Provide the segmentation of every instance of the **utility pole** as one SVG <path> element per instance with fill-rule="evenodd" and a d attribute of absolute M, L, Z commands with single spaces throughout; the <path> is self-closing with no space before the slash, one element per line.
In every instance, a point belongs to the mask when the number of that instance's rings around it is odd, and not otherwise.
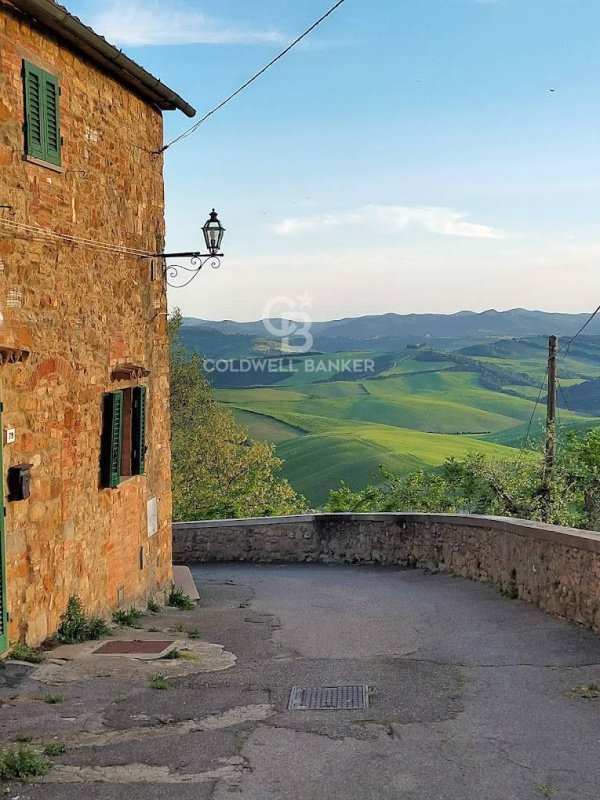
<path fill-rule="evenodd" d="M 555 427 L 557 387 L 557 373 L 556 369 L 558 346 L 558 337 L 552 334 L 549 338 L 548 373 L 548 384 L 547 405 L 546 428 L 545 457 L 546 474 L 550 474 L 554 466 L 556 447 L 556 434 Z"/>
<path fill-rule="evenodd" d="M 547 412 L 546 419 L 545 464 L 543 484 L 544 494 L 544 502 L 542 508 L 543 521 L 548 522 L 550 497 L 550 484 L 555 461 L 556 449 L 556 428 L 555 424 L 556 412 L 557 384 L 557 365 L 558 337 L 552 334 L 549 338 L 548 372 Z"/>

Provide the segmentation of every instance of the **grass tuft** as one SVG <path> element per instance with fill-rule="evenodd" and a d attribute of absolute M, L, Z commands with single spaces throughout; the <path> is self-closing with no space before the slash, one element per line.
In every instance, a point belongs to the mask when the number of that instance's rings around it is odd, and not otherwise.
<path fill-rule="evenodd" d="M 152 613 L 157 613 L 161 612 L 162 608 L 159 604 L 152 600 L 149 600 L 147 606 L 147 610 Z"/>
<path fill-rule="evenodd" d="M 150 677 L 148 681 L 149 685 L 152 689 L 159 690 L 166 690 L 171 689 L 173 685 L 172 681 L 166 678 L 161 674 L 157 674 L 157 675 Z"/>
<path fill-rule="evenodd" d="M 595 700 L 600 698 L 600 683 L 591 682 L 591 683 L 581 685 L 574 687 L 570 694 L 573 697 L 590 700 Z"/>
<path fill-rule="evenodd" d="M 44 656 L 39 650 L 35 649 L 24 643 L 18 642 L 12 646 L 11 650 L 8 656 L 9 659 L 22 661 L 35 664 L 40 663 L 44 661 Z"/>
<path fill-rule="evenodd" d="M 54 742 L 46 745 L 43 750 L 44 755 L 52 757 L 62 754 L 66 752 L 67 748 L 65 744 L 61 742 Z"/>
<path fill-rule="evenodd" d="M 538 794 L 546 798 L 552 798 L 555 793 L 554 787 L 549 783 L 547 784 L 540 784 L 536 785 L 535 789 Z"/>
<path fill-rule="evenodd" d="M 53 705 L 61 703 L 64 699 L 64 695 L 45 694 L 42 699 L 45 703 Z"/>
<path fill-rule="evenodd" d="M 134 607 L 130 607 L 129 609 L 119 609 L 113 613 L 113 621 L 118 625 L 130 627 L 136 627 L 139 620 L 144 617 L 144 612 Z"/>

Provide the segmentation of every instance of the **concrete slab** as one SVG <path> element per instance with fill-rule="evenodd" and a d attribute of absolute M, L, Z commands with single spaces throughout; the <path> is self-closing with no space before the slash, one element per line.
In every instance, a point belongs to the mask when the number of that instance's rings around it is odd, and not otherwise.
<path fill-rule="evenodd" d="M 191 600 L 195 602 L 201 598 L 197 587 L 194 581 L 189 567 L 180 565 L 173 565 L 173 584 L 175 588 L 180 590 L 186 594 Z"/>

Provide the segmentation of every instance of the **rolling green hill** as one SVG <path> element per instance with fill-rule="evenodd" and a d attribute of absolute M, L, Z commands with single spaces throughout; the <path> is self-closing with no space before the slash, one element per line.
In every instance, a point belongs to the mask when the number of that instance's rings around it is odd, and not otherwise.
<path fill-rule="evenodd" d="M 452 454 L 459 457 L 471 452 L 480 451 L 495 457 L 510 455 L 508 448 L 460 436 L 430 434 L 381 424 L 356 423 L 338 426 L 330 432 L 315 433 L 283 442 L 278 446 L 277 453 L 285 460 L 283 474 L 314 503 L 321 504 L 326 500 L 329 490 L 343 480 L 356 490 L 377 478 L 378 465 L 383 464 L 394 470 L 403 471 L 437 466 Z"/>
<path fill-rule="evenodd" d="M 416 344 L 384 354 L 366 346 L 357 351 L 328 354 L 311 353 L 292 359 L 292 368 L 282 372 L 262 367 L 260 371 L 232 377 L 217 375 L 216 390 L 217 399 L 229 405 L 252 437 L 275 442 L 278 455 L 284 459 L 283 475 L 316 506 L 326 501 L 329 490 L 345 480 L 355 490 L 376 479 L 380 463 L 398 471 L 439 466 L 446 458 L 479 451 L 498 458 L 515 459 L 527 436 L 529 441 L 540 441 L 545 415 L 545 390 L 542 384 L 546 369 L 547 339 L 541 335 L 525 338 L 482 342 L 445 350 Z M 565 361 L 559 359 L 559 433 L 600 425 L 596 388 L 600 374 L 600 336 L 581 336 Z M 366 372 L 341 370 L 335 359 L 371 359 L 374 367 Z"/>

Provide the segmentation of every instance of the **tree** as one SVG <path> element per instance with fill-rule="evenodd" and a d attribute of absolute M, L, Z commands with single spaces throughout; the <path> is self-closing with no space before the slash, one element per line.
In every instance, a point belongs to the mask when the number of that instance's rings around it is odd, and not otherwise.
<path fill-rule="evenodd" d="M 170 366 L 173 514 L 176 521 L 303 513 L 306 509 L 306 501 L 296 493 L 287 481 L 277 477 L 282 461 L 274 455 L 274 445 L 250 439 L 246 430 L 236 422 L 232 412 L 214 399 L 211 385 L 202 372 L 202 359 L 196 354 L 188 355 L 180 341 L 181 313 L 176 309 L 169 321 L 171 359 Z"/>
<path fill-rule="evenodd" d="M 541 521 L 546 512 L 551 523 L 594 529 L 600 525 L 600 430 L 594 429 L 582 434 L 570 432 L 559 450 L 551 479 L 547 484 L 543 479 L 543 460 L 540 453 L 522 453 L 513 460 L 495 460 L 480 454 L 470 455 L 462 459 L 450 458 L 437 470 L 396 474 L 384 467 L 380 467 L 381 483 L 354 492 L 345 484 L 330 492 L 326 510 L 363 512 L 398 511 L 461 513 L 507 516 Z"/>

